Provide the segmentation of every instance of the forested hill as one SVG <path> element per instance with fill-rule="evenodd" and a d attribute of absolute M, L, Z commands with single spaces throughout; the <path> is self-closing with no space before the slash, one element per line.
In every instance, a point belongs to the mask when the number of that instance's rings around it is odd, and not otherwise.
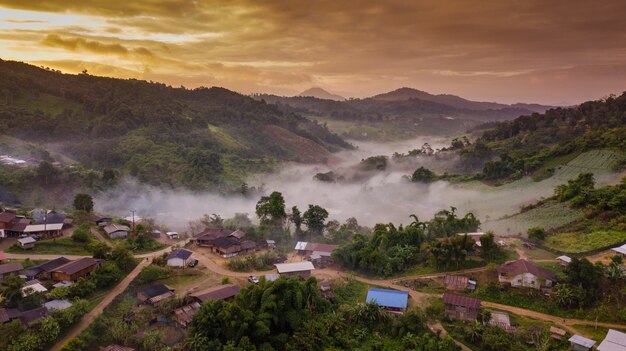
<path fill-rule="evenodd" d="M 321 125 L 295 114 L 281 111 L 277 107 L 222 88 L 201 88 L 192 90 L 132 79 L 126 80 L 92 76 L 88 74 L 71 75 L 18 62 L 0 61 L 0 132 L 30 142 L 51 145 L 88 167 L 99 169 L 111 168 L 129 173 L 143 181 L 151 183 L 203 187 L 221 183 L 238 182 L 251 172 L 268 170 L 273 163 L 280 160 L 303 162 L 324 162 L 331 152 L 351 146 Z"/>
<path fill-rule="evenodd" d="M 542 114 L 537 113 L 520 117 L 514 120 L 496 124 L 494 128 L 484 132 L 475 144 L 488 149 L 490 154 L 499 158 L 486 164 L 482 174 L 488 179 L 497 179 L 511 176 L 516 177 L 534 173 L 541 169 L 542 174 L 532 174 L 537 178 L 550 176 L 554 171 L 554 167 L 547 167 L 548 162 L 558 166 L 558 159 L 592 149 L 612 149 L 622 156 L 613 163 L 613 169 L 623 168 L 626 164 L 623 153 L 626 148 L 626 92 L 618 97 L 611 96 L 603 100 L 585 102 L 576 107 L 551 109 Z"/>

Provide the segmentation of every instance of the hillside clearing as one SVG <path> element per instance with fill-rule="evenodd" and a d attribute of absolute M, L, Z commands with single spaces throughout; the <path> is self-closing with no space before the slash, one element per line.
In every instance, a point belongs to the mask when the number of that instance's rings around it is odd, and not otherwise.
<path fill-rule="evenodd" d="M 626 232 L 614 231 L 597 231 L 590 233 L 559 233 L 548 237 L 545 242 L 545 245 L 553 249 L 568 253 L 578 253 L 590 251 L 606 247 L 616 246 L 626 241 Z"/>

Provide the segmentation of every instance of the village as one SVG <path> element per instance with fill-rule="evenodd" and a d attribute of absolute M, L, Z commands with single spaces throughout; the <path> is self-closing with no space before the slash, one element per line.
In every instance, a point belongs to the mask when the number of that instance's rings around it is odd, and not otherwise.
<path fill-rule="evenodd" d="M 4 287 L 4 307 L 0 309 L 0 321 L 5 327 L 36 328 L 49 316 L 59 316 L 64 311 L 71 316 L 67 334 L 59 340 L 51 340 L 51 350 L 62 350 L 65 343 L 85 330 L 98 314 L 119 295 L 131 304 L 124 318 L 126 322 L 134 321 L 139 327 L 132 336 L 159 335 L 159 343 L 168 347 L 180 345 L 194 316 L 207 301 L 231 301 L 247 286 L 268 283 L 283 279 L 316 277 L 320 295 L 331 302 L 350 284 L 359 286 L 360 292 L 354 304 L 373 304 L 390 314 L 400 315 L 411 309 L 438 306 L 442 310 L 428 323 L 432 331 L 457 338 L 476 322 L 481 326 L 498 328 L 506 335 L 512 336 L 522 329 L 539 336 L 546 327 L 551 339 L 577 351 L 591 350 L 610 351 L 626 350 L 626 326 L 611 323 L 564 318 L 481 299 L 476 293 L 480 287 L 497 284 L 508 289 L 548 296 L 554 295 L 563 271 L 574 260 L 567 256 L 538 255 L 539 249 L 529 242 L 518 238 L 496 237 L 495 244 L 510 253 L 511 257 L 501 264 L 404 276 L 388 279 L 362 276 L 339 265 L 333 254 L 341 245 L 327 243 L 322 235 L 316 241 L 281 241 L 248 236 L 244 228 L 207 227 L 195 233 L 179 233 L 139 218 L 122 218 L 82 213 L 74 218 L 60 212 L 44 210 L 25 211 L 6 208 L 0 214 L 0 279 Z M 626 244 L 595 255 L 592 260 L 599 263 L 618 262 L 623 275 Z M 478 257 L 483 249 L 482 232 L 459 233 L 472 243 L 470 256 Z M 153 251 L 118 249 L 134 237 L 144 237 Z M 259 269 L 232 269 L 234 262 L 254 259 L 265 257 Z M 65 253 L 54 244 L 63 241 L 84 244 L 83 252 L 74 245 Z M 135 350 L 126 344 L 101 345 L 105 351 Z M 454 341 L 464 349 L 470 349 L 458 340 Z M 19 290 L 17 294 L 10 295 L 11 287 Z"/>

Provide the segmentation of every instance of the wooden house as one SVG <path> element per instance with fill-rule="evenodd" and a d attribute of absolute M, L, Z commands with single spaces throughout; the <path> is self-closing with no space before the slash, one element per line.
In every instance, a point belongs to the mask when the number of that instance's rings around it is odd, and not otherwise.
<path fill-rule="evenodd" d="M 12 263 L 0 264 L 0 280 L 10 275 L 18 275 L 20 271 L 24 269 L 21 263 L 15 262 Z"/>
<path fill-rule="evenodd" d="M 568 340 L 570 343 L 570 350 L 575 351 L 590 351 L 596 343 L 596 341 L 591 339 L 586 338 L 580 335 L 574 335 Z"/>
<path fill-rule="evenodd" d="M 33 249 L 35 246 L 36 240 L 32 237 L 28 236 L 30 237 L 21 238 L 17 240 L 17 242 L 21 249 L 27 250 L 28 249 Z"/>
<path fill-rule="evenodd" d="M 129 227 L 124 225 L 116 224 L 110 224 L 106 226 L 105 225 L 104 230 L 111 239 L 125 238 L 129 237 L 128 236 Z"/>
<path fill-rule="evenodd" d="M 443 300 L 445 307 L 445 316 L 450 319 L 465 321 L 473 321 L 478 319 L 481 307 L 481 301 L 478 299 L 466 296 L 447 293 L 443 294 Z"/>
<path fill-rule="evenodd" d="M 509 284 L 513 287 L 520 287 L 538 289 L 546 287 L 551 287 L 556 280 L 556 276 L 552 271 L 536 266 L 532 262 L 525 260 L 516 260 L 516 261 L 505 263 L 497 268 L 499 282 Z"/>
<path fill-rule="evenodd" d="M 63 265 L 58 267 L 51 271 L 51 279 L 58 282 L 63 281 L 70 281 L 74 282 L 81 278 L 89 275 L 95 270 L 101 266 L 101 260 L 96 259 L 89 257 L 85 257 L 80 259 L 69 262 Z"/>

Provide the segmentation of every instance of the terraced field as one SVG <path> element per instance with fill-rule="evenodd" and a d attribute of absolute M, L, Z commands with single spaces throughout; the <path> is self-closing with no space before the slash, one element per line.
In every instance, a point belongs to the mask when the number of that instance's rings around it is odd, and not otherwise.
<path fill-rule="evenodd" d="M 556 201 L 550 201 L 539 207 L 530 210 L 523 213 L 519 213 L 509 217 L 483 223 L 482 230 L 490 230 L 501 235 L 515 235 L 520 234 L 525 236 L 529 227 L 538 226 L 548 229 L 559 227 L 576 220 L 583 212 L 575 209 L 571 209 L 567 204 Z"/>
<path fill-rule="evenodd" d="M 626 242 L 626 232 L 614 231 L 598 231 L 590 233 L 561 233 L 549 236 L 545 241 L 545 245 L 549 247 L 563 252 L 574 253 L 580 253 L 610 246 L 616 246 Z"/>

